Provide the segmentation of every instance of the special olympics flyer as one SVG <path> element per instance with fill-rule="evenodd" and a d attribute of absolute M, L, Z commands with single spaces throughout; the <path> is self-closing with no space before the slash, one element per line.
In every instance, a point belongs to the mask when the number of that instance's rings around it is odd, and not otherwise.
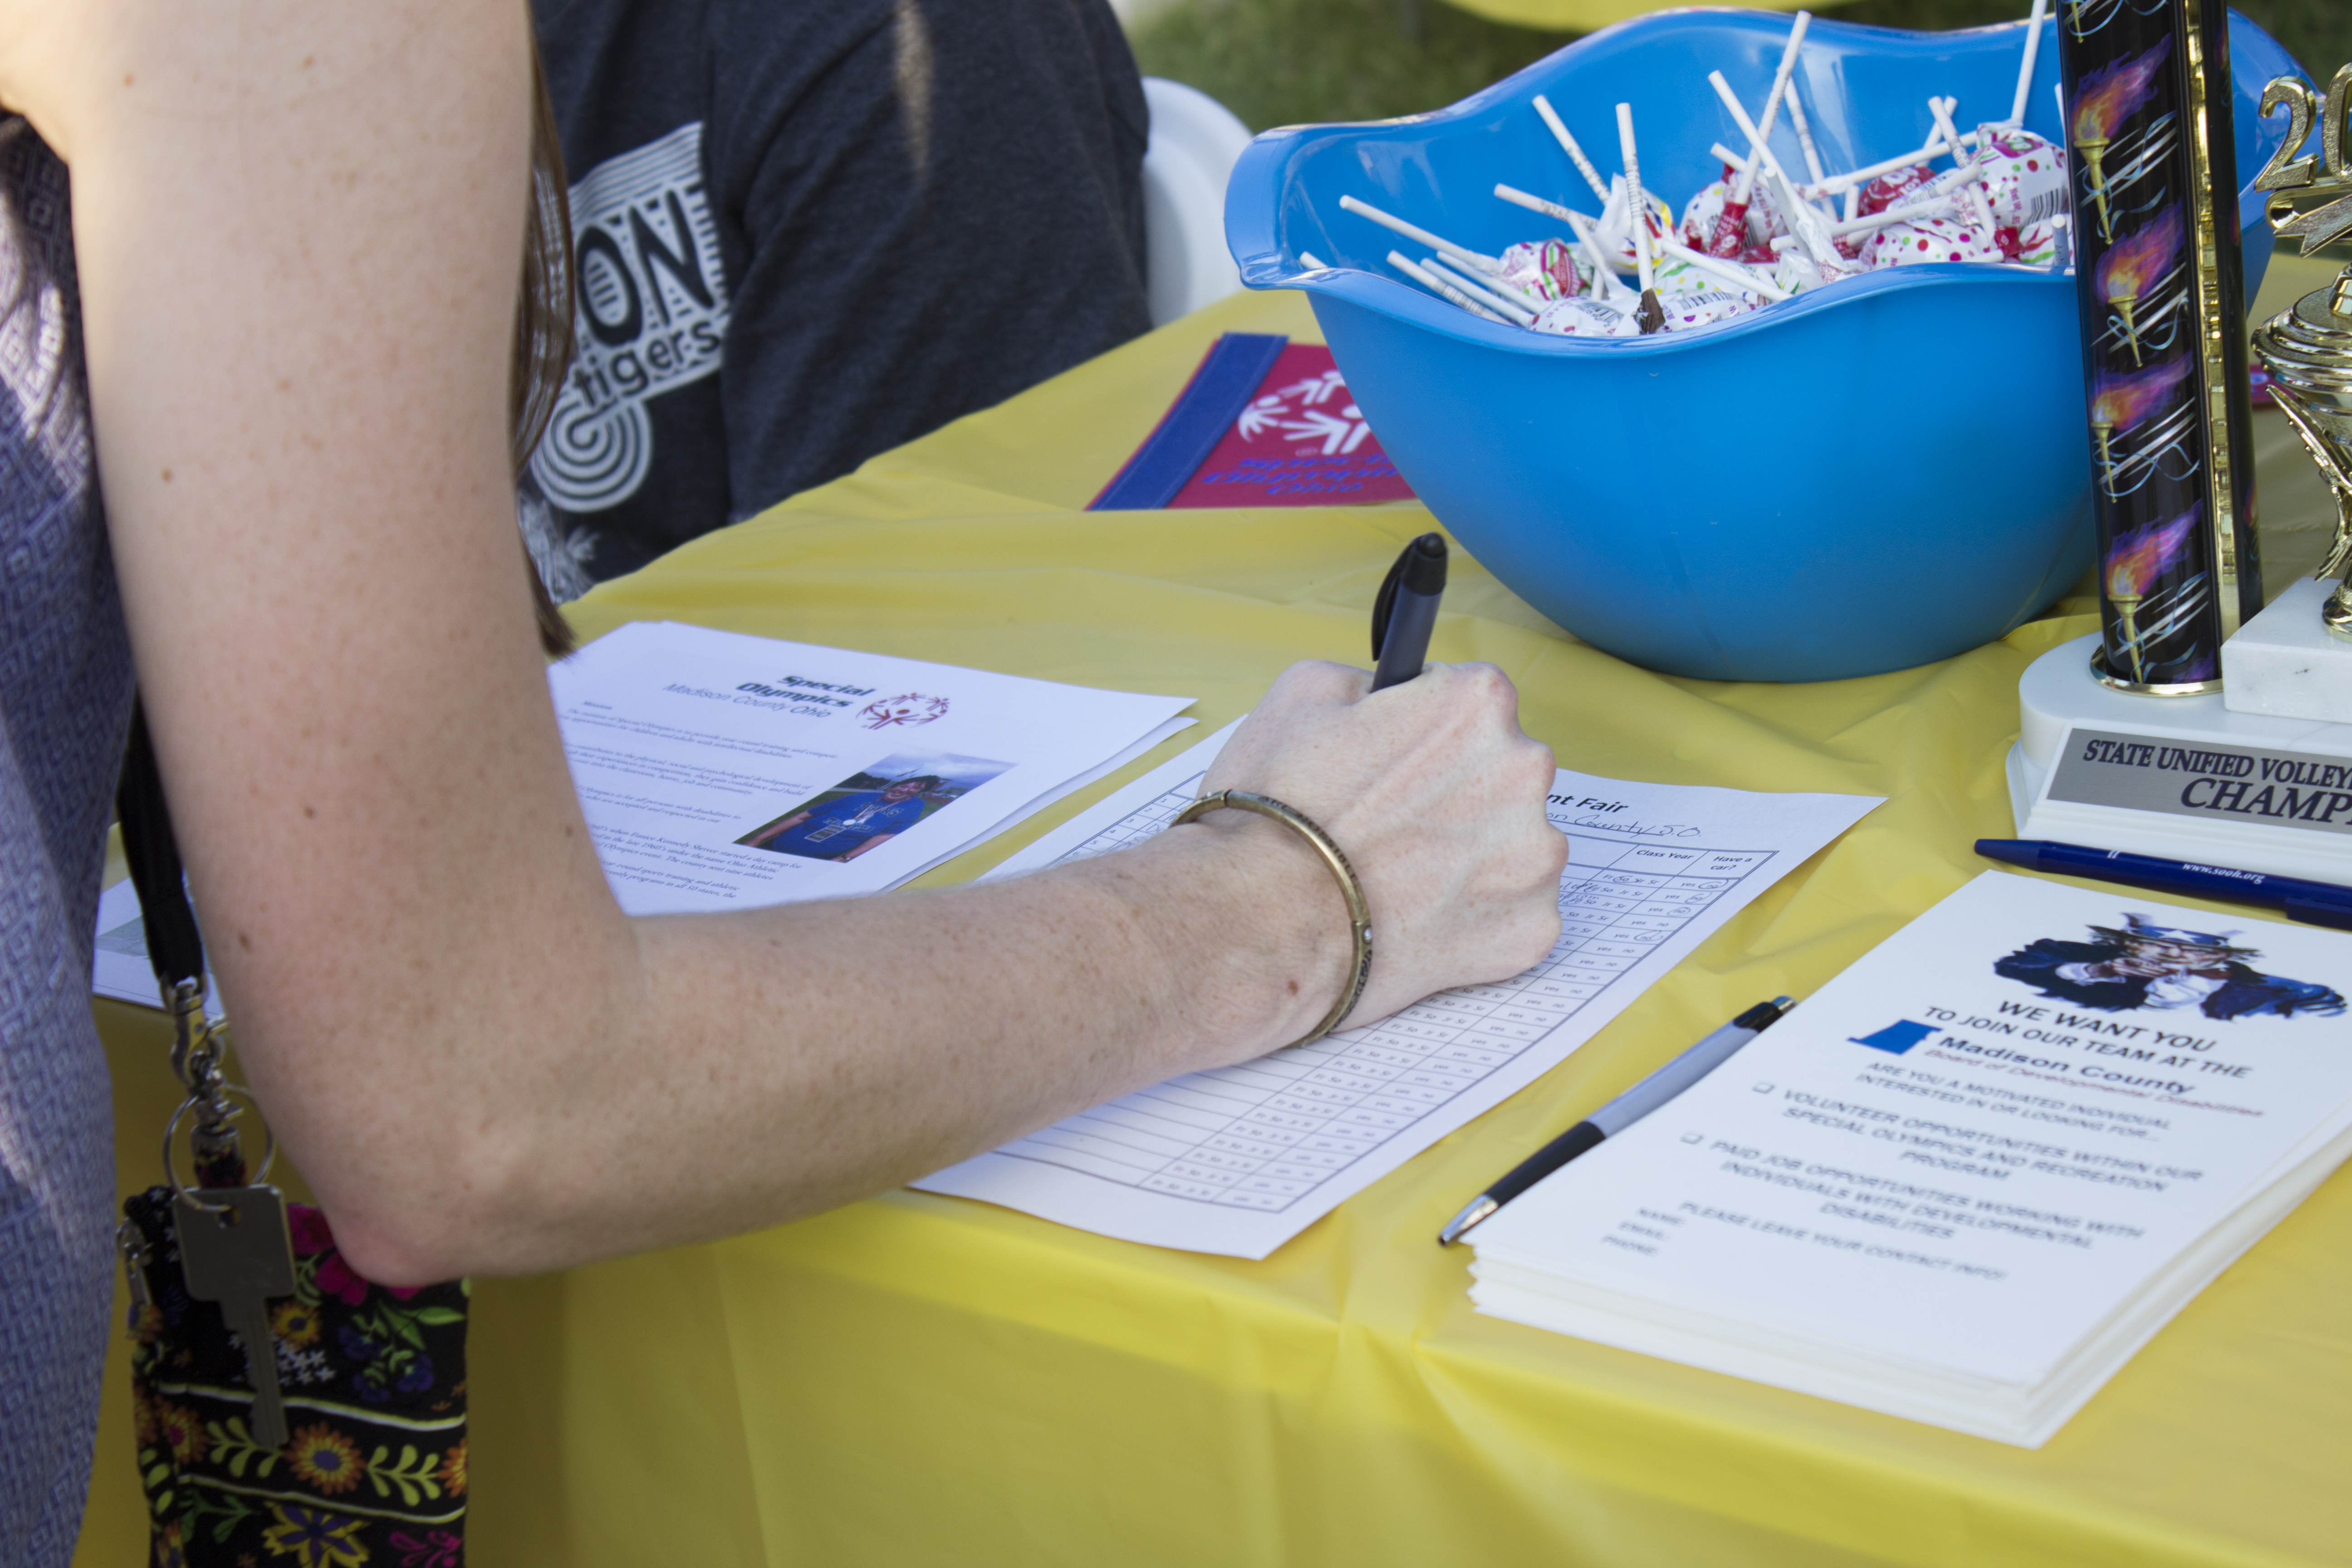
<path fill-rule="evenodd" d="M 624 909 L 633 914 L 717 910 L 874 892 L 897 885 L 1186 726 L 1172 717 L 1192 700 L 1117 692 L 664 623 L 635 623 L 606 635 L 548 672 L 572 773 L 604 869 Z"/>
<path fill-rule="evenodd" d="M 2340 1145 L 2352 1123 L 2352 938 L 2312 927 L 2176 908 L 2126 890 L 2090 891 L 1989 871 L 1895 934 L 1690 1091 L 1541 1184 L 1476 1232 L 1481 1282 L 1544 1275 L 1577 1290 L 1804 1343 L 2007 1384 L 2032 1385 L 2218 1231 L 2250 1202 Z"/>

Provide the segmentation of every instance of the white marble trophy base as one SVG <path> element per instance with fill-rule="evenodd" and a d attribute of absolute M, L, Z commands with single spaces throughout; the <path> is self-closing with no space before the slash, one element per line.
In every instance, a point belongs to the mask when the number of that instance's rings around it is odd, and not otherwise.
<path fill-rule="evenodd" d="M 2050 797 L 2051 773 L 2070 725 L 2105 734 L 2143 737 L 2159 746 L 2231 747 L 2352 763 L 2352 724 L 2233 711 L 2220 694 L 2168 698 L 2125 693 L 2100 684 L 2089 665 L 2099 637 L 2094 633 L 2060 646 L 2035 660 L 2020 680 L 2021 737 L 2008 755 L 2008 780 L 2018 837 L 2077 844 L 2327 881 L 2352 882 L 2352 833 L 2205 813 L 2190 816 Z"/>
<path fill-rule="evenodd" d="M 2352 723 L 2352 641 L 2331 633 L 2320 621 L 2320 609 L 2337 585 L 2334 580 L 2299 579 L 2222 646 L 2225 706 L 2235 712 L 2344 724 Z"/>

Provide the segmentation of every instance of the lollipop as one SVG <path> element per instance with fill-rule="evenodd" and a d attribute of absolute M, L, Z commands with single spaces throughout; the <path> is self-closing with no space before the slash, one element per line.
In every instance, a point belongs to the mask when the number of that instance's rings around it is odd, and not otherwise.
<path fill-rule="evenodd" d="M 1607 303 L 1596 300 L 1580 298 L 1559 300 L 1546 307 L 1533 321 L 1532 331 L 1555 335 L 1598 337 L 1632 337 L 1640 335 L 1640 327 L 1632 316 Z"/>
<path fill-rule="evenodd" d="M 1665 315 L 1664 331 L 1677 332 L 1703 330 L 1746 315 L 1757 308 L 1752 299 L 1718 290 L 1708 292 L 1678 294 L 1661 300 Z"/>
<path fill-rule="evenodd" d="M 1516 287 L 1522 294 L 1532 295 L 1547 301 L 1573 297 L 1585 291 L 1585 278 L 1569 244 L 1556 238 L 1514 244 L 1502 253 L 1499 279 Z"/>
<path fill-rule="evenodd" d="M 1736 257 L 1746 247 L 1743 242 L 1748 205 L 1754 191 L 1760 160 L 1752 160 L 1739 174 L 1719 211 L 1716 228 L 1701 247 L 1718 257 Z M 1789 85 L 1790 77 L 1811 16 L 1801 10 L 1796 16 L 1761 118 L 1755 128 L 1751 141 L 1760 147 L 1769 137 Z"/>
<path fill-rule="evenodd" d="M 1594 237 L 1611 260 L 1612 268 L 1622 271 L 1638 271 L 1638 261 L 1629 212 L 1625 176 L 1611 175 L 1611 195 L 1594 226 Z M 1663 198 L 1645 191 L 1643 204 L 1650 216 L 1648 233 L 1654 237 L 1674 232 L 1673 212 Z"/>
<path fill-rule="evenodd" d="M 1789 296 L 1767 273 L 1747 264 L 1712 257 L 1663 238 L 1659 243 L 1661 255 L 1711 280 L 1712 286 L 1757 296 L 1759 301 L 1773 301 Z"/>
<path fill-rule="evenodd" d="M 1822 266 L 1836 266 L 1841 263 L 1823 216 L 1797 199 L 1793 187 L 1770 148 L 1764 132 L 1749 116 L 1720 71 L 1710 72 L 1709 82 L 1750 144 L 1752 156 L 1784 196 L 1784 207 L 1791 227 L 1813 259 Z"/>
<path fill-rule="evenodd" d="M 1869 266 L 1882 268 L 1936 262 L 1997 262 L 2009 259 L 1990 228 L 1964 219 L 1922 216 L 1886 225 L 1878 230 L 1867 252 Z"/>
<path fill-rule="evenodd" d="M 2068 210 L 2068 166 L 2064 150 L 2032 132 L 2018 129 L 2003 129 L 1988 135 L 1975 160 L 1983 172 L 1984 190 L 1997 226 L 2022 229 Z"/>
<path fill-rule="evenodd" d="M 1643 336 L 1654 333 L 1664 327 L 1664 315 L 1654 289 L 1652 242 L 1654 237 L 1648 220 L 1653 207 L 1642 184 L 1631 104 L 1620 101 L 1616 110 L 1629 211 L 1636 216 L 1631 223 L 1641 296 L 1637 315 Z M 1672 226 L 1670 208 L 1666 226 Z"/>

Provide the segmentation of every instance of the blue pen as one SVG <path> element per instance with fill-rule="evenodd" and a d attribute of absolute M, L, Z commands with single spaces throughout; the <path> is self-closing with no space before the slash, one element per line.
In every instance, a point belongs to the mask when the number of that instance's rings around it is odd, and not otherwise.
<path fill-rule="evenodd" d="M 2299 922 L 2352 931 L 2352 888 L 2199 862 L 2188 862 L 2051 841 L 1979 839 L 1974 847 L 1979 856 L 2038 871 L 2070 875 L 2166 892 L 2236 901 L 2276 910 Z"/>

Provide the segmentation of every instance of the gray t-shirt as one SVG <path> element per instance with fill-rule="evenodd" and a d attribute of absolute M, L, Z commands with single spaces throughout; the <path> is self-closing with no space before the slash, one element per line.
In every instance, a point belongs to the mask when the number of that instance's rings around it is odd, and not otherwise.
<path fill-rule="evenodd" d="M 561 597 L 620 574 L 1114 347 L 1147 330 L 1141 172 L 1150 121 L 1132 54 L 1106 0 L 532 0 L 568 169 L 579 277 L 578 354 L 530 473 L 553 518 L 524 509 L 543 573 Z"/>
<path fill-rule="evenodd" d="M 103 847 L 131 697 L 131 668 L 93 465 L 65 168 L 20 118 L 0 117 L 0 1564 L 65 1568 L 75 1546 L 88 1482 L 110 1301 L 114 1176 L 109 1079 L 90 1012 L 91 940 Z"/>

